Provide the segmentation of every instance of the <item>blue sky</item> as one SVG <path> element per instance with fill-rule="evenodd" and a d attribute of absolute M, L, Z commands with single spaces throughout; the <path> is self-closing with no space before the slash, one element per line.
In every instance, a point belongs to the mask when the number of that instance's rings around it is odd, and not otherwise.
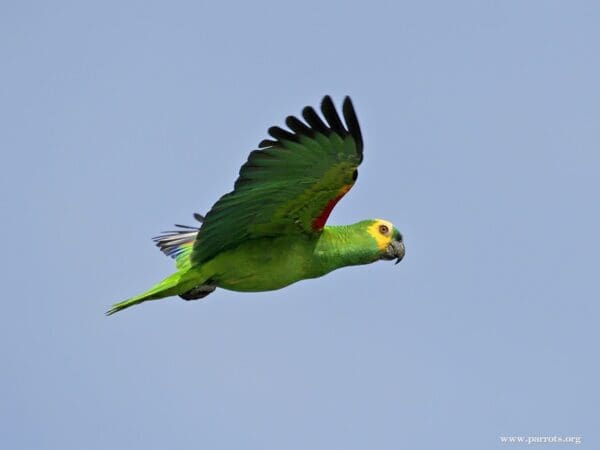
<path fill-rule="evenodd" d="M 4 2 L 0 8 L 0 142 L 4 169 L 0 180 L 3 292 L 0 345 L 3 362 L 0 389 L 0 434 L 6 449 L 366 449 L 507 448 L 498 441 L 501 435 L 579 435 L 590 449 L 599 442 L 598 298 L 600 124 L 600 5 L 592 1 L 322 2 L 56 2 Z M 175 223 L 190 223 L 192 211 L 206 212 L 220 195 L 230 190 L 242 163 L 268 130 L 308 104 L 316 105 L 328 93 L 339 104 L 347 93 L 353 97 L 365 139 L 365 158 L 357 185 L 336 208 L 329 222 L 341 224 L 379 216 L 393 221 L 406 237 L 407 256 L 398 267 L 386 262 L 346 269 L 275 292 L 243 294 L 220 290 L 200 303 L 171 299 L 144 305 L 109 318 L 102 315 L 110 304 L 140 292 L 173 271 L 172 262 L 152 246 L 150 238 Z"/>

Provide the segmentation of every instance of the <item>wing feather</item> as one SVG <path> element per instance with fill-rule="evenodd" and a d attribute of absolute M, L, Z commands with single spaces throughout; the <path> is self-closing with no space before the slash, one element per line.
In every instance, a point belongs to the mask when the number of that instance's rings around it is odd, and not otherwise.
<path fill-rule="evenodd" d="M 350 97 L 345 97 L 342 108 L 343 122 L 330 96 L 324 96 L 321 105 L 321 112 L 324 119 L 309 105 L 302 110 L 302 120 L 293 116 L 286 117 L 285 122 L 289 130 L 276 126 L 269 128 L 268 133 L 272 139 L 262 140 L 257 149 L 251 152 L 246 162 L 241 168 L 233 190 L 219 199 L 207 214 L 197 236 L 191 257 L 194 262 L 199 263 L 208 260 L 227 248 L 232 248 L 249 239 L 295 234 L 309 236 L 320 233 L 333 207 L 353 185 L 356 180 L 357 168 L 363 157 L 363 141 L 358 121 Z"/>

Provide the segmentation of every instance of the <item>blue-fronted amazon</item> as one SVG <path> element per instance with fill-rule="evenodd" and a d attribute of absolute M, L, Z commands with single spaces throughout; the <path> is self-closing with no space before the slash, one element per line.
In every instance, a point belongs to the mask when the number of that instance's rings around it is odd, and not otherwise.
<path fill-rule="evenodd" d="M 268 131 L 271 138 L 261 142 L 241 168 L 233 190 L 220 198 L 205 216 L 194 215 L 201 223 L 200 228 L 179 226 L 179 230 L 166 233 L 154 239 L 160 249 L 176 261 L 177 271 L 144 293 L 114 305 L 106 314 L 110 314 L 143 302 L 177 295 L 187 300 L 203 298 L 218 288 L 246 292 L 277 290 L 300 280 L 320 277 L 340 267 L 367 264 L 380 260 L 402 260 L 405 250 L 402 235 L 390 222 L 380 219 L 364 220 L 350 225 L 326 226 L 326 222 L 334 206 L 353 186 L 357 178 L 357 169 L 363 158 L 363 140 L 354 108 L 349 96 L 344 99 L 341 119 L 329 95 L 321 103 L 322 118 L 312 107 L 304 107 L 301 119 L 291 116 L 286 119 L 287 130 L 272 126 Z"/>

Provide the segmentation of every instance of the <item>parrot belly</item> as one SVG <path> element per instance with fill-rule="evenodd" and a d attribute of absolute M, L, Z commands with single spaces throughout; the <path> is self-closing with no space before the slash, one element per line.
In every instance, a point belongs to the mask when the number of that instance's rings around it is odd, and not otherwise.
<path fill-rule="evenodd" d="M 234 291 L 253 292 L 276 290 L 303 279 L 312 278 L 323 275 L 315 262 L 315 253 L 316 239 L 280 237 L 278 238 L 266 238 L 248 241 L 233 249 L 224 251 L 201 267 L 202 272 L 218 287 Z"/>

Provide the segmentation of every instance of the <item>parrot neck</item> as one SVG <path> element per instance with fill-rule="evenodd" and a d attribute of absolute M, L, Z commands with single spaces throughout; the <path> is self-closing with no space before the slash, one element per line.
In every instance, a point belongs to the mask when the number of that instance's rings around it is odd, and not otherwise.
<path fill-rule="evenodd" d="M 320 270 L 324 274 L 336 269 L 347 266 L 368 264 L 380 259 L 381 253 L 375 241 L 367 230 L 372 221 L 365 221 L 354 224 L 345 226 L 326 226 L 323 230 L 315 249 L 314 255 L 316 259 L 316 265 Z"/>

